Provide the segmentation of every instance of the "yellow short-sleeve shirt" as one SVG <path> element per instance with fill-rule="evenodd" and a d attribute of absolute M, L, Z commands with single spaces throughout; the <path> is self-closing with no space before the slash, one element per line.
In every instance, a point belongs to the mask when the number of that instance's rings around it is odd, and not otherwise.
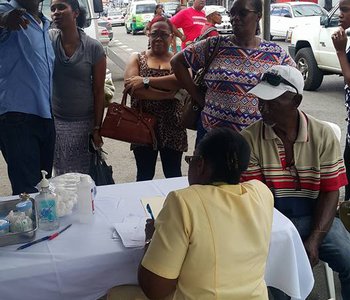
<path fill-rule="evenodd" d="M 170 279 L 179 279 L 173 299 L 203 300 L 214 299 L 230 300 L 235 299 L 243 300 L 248 299 L 268 299 L 264 275 L 269 246 L 273 213 L 273 196 L 269 189 L 261 182 L 254 180 L 237 185 L 193 185 L 185 189 L 172 192 L 168 195 L 163 208 L 155 222 L 155 232 L 151 243 L 143 259 L 142 264 L 145 268 L 162 277 Z"/>

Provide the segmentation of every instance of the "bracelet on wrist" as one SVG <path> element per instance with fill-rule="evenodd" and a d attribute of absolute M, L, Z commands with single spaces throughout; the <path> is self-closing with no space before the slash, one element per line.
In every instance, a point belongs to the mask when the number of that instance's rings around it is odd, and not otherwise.
<path fill-rule="evenodd" d="M 151 244 L 152 239 L 151 238 L 147 238 L 149 239 L 146 239 L 145 244 L 145 246 L 149 246 L 150 242 Z"/>

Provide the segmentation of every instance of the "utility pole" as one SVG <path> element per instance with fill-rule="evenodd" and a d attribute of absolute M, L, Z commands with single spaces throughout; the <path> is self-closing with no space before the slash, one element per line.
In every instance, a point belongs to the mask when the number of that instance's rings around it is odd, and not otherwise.
<path fill-rule="evenodd" d="M 271 0 L 263 0 L 263 16 L 262 20 L 263 26 L 262 30 L 263 38 L 264 39 L 268 41 L 270 40 L 270 8 Z"/>

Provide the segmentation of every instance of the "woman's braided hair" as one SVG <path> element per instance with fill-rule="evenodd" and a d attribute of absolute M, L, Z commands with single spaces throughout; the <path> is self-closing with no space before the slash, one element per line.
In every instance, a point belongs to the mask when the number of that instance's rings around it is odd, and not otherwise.
<path fill-rule="evenodd" d="M 208 132 L 198 145 L 196 150 L 198 155 L 202 156 L 205 162 L 209 164 L 212 170 L 212 175 L 211 182 L 225 182 L 231 184 L 239 184 L 241 173 L 247 169 L 250 157 L 250 148 L 243 136 L 231 129 L 227 128 L 216 128 Z"/>

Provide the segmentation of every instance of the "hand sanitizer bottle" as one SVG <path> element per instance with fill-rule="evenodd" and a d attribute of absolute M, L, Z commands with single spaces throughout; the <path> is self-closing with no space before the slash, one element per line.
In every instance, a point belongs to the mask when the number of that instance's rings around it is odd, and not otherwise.
<path fill-rule="evenodd" d="M 59 227 L 59 220 L 57 214 L 57 206 L 56 195 L 51 192 L 49 188 L 49 182 L 46 178 L 47 172 L 44 170 L 42 170 L 42 179 L 39 184 L 40 192 L 35 198 L 39 220 L 39 229 L 50 231 L 55 230 Z"/>
<path fill-rule="evenodd" d="M 87 176 L 81 176 L 80 178 L 80 182 L 77 187 L 78 195 L 78 214 L 80 223 L 91 223 L 93 220 L 94 205 L 93 201 L 92 186 L 90 182 L 89 181 Z"/>

